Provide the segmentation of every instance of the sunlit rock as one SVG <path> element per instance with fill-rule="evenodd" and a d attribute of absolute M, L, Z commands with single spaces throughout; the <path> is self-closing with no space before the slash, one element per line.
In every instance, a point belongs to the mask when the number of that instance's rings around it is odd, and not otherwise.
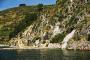
<path fill-rule="evenodd" d="M 76 30 L 74 30 L 66 36 L 62 42 L 62 47 L 60 48 L 65 49 L 66 49 L 67 45 L 67 42 L 73 37 Z"/>

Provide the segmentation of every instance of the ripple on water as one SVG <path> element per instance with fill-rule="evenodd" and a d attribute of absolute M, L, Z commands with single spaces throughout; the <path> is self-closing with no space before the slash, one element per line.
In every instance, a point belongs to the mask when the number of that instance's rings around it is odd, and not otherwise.
<path fill-rule="evenodd" d="M 67 50 L 63 50 L 63 51 L 60 49 L 32 49 L 28 50 L 30 49 L 26 50 L 25 49 L 23 50 L 0 50 L 0 60 L 90 60 L 89 58 L 90 56 L 90 51 L 79 51 Z"/>

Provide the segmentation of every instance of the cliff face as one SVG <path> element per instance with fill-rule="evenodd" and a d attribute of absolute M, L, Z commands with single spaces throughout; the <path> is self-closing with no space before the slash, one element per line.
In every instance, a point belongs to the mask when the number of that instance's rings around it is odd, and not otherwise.
<path fill-rule="evenodd" d="M 90 40 L 89 37 L 90 39 L 89 35 L 90 37 L 90 8 L 89 10 L 90 5 L 89 7 L 90 1 L 88 0 L 82 0 L 84 1 L 78 0 L 73 1 L 75 0 L 57 0 L 57 5 L 58 9 L 57 12 L 59 16 L 60 14 L 59 19 L 63 24 L 64 27 L 66 31 L 66 33 L 70 32 L 70 30 L 75 29 L 77 30 L 76 36 L 82 36 L 86 38 L 86 40 Z M 80 40 L 81 39 L 76 37 L 75 41 L 76 40 Z"/>
<path fill-rule="evenodd" d="M 30 40 L 32 42 L 34 42 L 39 39 L 40 40 L 44 40 L 42 41 L 48 40 L 53 43 L 57 43 L 62 41 L 66 35 L 72 31 L 72 30 L 76 30 L 75 35 L 73 39 L 76 40 L 82 40 L 82 39 L 86 40 L 90 40 L 90 1 L 88 0 L 82 0 L 84 1 L 78 0 L 57 0 L 56 4 L 55 6 L 51 6 L 47 7 L 45 5 L 43 10 L 44 11 L 42 11 L 38 13 L 36 9 L 32 10 L 33 9 L 29 7 L 25 7 L 17 8 L 20 10 L 14 9 L 7 11 L 9 12 L 5 11 L 4 11 L 0 13 L 0 18 L 2 22 L 0 23 L 4 22 L 1 26 L 0 24 L 0 29 L 2 28 L 4 29 L 4 26 L 7 26 L 5 29 L 7 31 L 2 30 L 0 30 L 0 35 L 4 36 L 4 35 L 1 35 L 4 33 L 6 37 L 7 36 L 14 36 L 15 39 L 15 34 L 16 35 L 20 35 L 18 36 L 21 37 L 24 42 Z M 6 35 L 6 32 L 8 34 L 12 34 L 10 35 Z M 9 21 L 9 23 L 7 22 L 5 21 Z M 18 32 L 19 27 L 20 29 Z M 7 16 L 9 18 L 6 18 Z M 9 30 L 10 32 L 10 33 L 8 32 Z M 21 34 L 18 34 L 19 32 Z M 5 18 L 3 18 L 4 16 Z M 17 26 L 17 30 L 16 28 Z M 23 28 L 24 27 L 26 28 Z M 6 29 L 7 28 L 7 30 Z"/>
<path fill-rule="evenodd" d="M 17 7 L 17 8 L 12 8 L 12 9 L 5 10 L 0 12 L 0 40 L 9 40 L 10 38 L 15 37 L 21 31 L 24 30 L 24 28 L 26 28 L 27 27 L 27 25 L 30 25 L 32 22 L 37 19 L 37 12 L 34 11 L 33 9 L 33 13 L 31 9 L 32 9 L 31 7 Z M 33 16 L 33 17 L 32 16 Z M 32 17 L 32 18 L 31 17 Z"/>
<path fill-rule="evenodd" d="M 90 7 L 89 4 L 90 2 L 88 1 L 83 1 L 85 0 L 81 1 L 75 0 L 76 1 L 70 0 L 57 0 L 57 2 L 56 7 L 51 10 L 48 11 L 47 9 L 47 13 L 44 13 L 40 14 L 40 15 L 37 21 L 36 21 L 28 28 L 26 30 L 23 34 L 22 32 L 22 37 L 26 40 L 30 40 L 35 42 L 35 41 L 39 39 L 40 40 L 44 40 L 42 41 L 48 40 L 52 43 L 55 43 L 62 42 L 62 41 L 66 35 L 70 33 L 72 30 L 76 30 L 75 35 L 73 39 L 78 41 L 81 40 L 90 40 L 90 17 L 89 13 L 90 15 L 90 9 L 87 9 Z"/>
<path fill-rule="evenodd" d="M 57 0 L 57 5 L 58 9 L 57 10 L 57 14 L 56 14 L 58 17 L 61 24 L 61 27 L 62 25 L 64 29 L 65 27 L 65 31 L 63 31 L 67 34 L 74 30 L 76 30 L 75 34 L 73 38 L 69 40 L 68 45 L 67 49 L 68 48 L 73 49 L 88 49 L 86 50 L 90 49 L 90 42 L 89 44 L 90 38 L 90 8 L 89 4 L 90 6 L 90 1 L 88 0 Z"/>
<path fill-rule="evenodd" d="M 17 7 L 9 9 L 2 11 L 0 11 L 0 40 L 2 41 L 6 40 L 10 40 L 11 38 L 15 37 L 20 33 L 22 32 L 36 20 L 37 20 L 37 18 L 39 15 L 38 6 L 19 6 L 21 7 Z M 49 9 L 50 9 L 54 6 L 50 5 L 48 6 L 44 6 L 43 8 L 44 10 Z"/>

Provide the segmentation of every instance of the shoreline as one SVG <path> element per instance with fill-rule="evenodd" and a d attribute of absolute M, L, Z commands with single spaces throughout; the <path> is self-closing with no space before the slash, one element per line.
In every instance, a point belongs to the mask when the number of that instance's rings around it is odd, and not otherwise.
<path fill-rule="evenodd" d="M 22 49 L 56 49 L 67 50 L 71 50 L 78 51 L 76 50 L 86 51 L 90 51 L 90 42 L 88 41 L 84 41 L 86 40 L 82 41 L 73 41 L 69 42 L 66 49 L 62 49 L 61 46 L 61 44 L 59 43 L 49 43 L 49 45 L 47 46 L 44 44 L 42 44 L 42 45 L 38 47 L 39 46 L 14 46 L 4 45 L 6 46 L 2 45 L 1 44 L 2 49 L 1 47 L 0 50 L 9 50 L 20 49 L 24 50 Z"/>
<path fill-rule="evenodd" d="M 77 50 L 82 51 L 90 51 L 90 49 L 77 49 L 67 48 L 67 49 L 55 48 L 51 47 L 53 48 L 47 47 L 34 47 L 22 48 L 14 48 L 10 47 L 12 48 L 0 48 L 0 50 L 29 50 L 36 49 L 34 50 L 43 49 L 59 49 L 64 50 L 68 50 L 79 51 Z"/>
<path fill-rule="evenodd" d="M 35 48 L 37 47 L 30 48 L 32 47 L 28 48 L 0 48 L 0 50 L 33 50 L 33 49 L 37 50 L 41 49 L 39 50 L 44 49 L 58 49 L 65 50 L 69 50 L 78 51 L 78 50 L 81 51 L 90 51 L 90 49 L 76 49 L 76 50 L 74 49 L 67 49 L 55 48 L 44 47 L 44 48 L 39 47 Z"/>
<path fill-rule="evenodd" d="M 30 47 L 28 48 L 1 48 L 0 50 L 15 50 L 19 49 L 22 50 L 27 49 L 25 50 L 29 49 L 31 50 L 32 49 L 62 49 L 60 48 L 56 48 L 44 47 Z"/>

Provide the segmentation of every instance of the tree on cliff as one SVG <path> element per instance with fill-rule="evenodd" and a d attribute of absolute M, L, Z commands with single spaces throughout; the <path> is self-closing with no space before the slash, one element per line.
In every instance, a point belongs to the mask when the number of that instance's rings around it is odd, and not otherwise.
<path fill-rule="evenodd" d="M 43 4 L 39 4 L 38 3 L 37 8 L 39 12 L 43 10 Z"/>

